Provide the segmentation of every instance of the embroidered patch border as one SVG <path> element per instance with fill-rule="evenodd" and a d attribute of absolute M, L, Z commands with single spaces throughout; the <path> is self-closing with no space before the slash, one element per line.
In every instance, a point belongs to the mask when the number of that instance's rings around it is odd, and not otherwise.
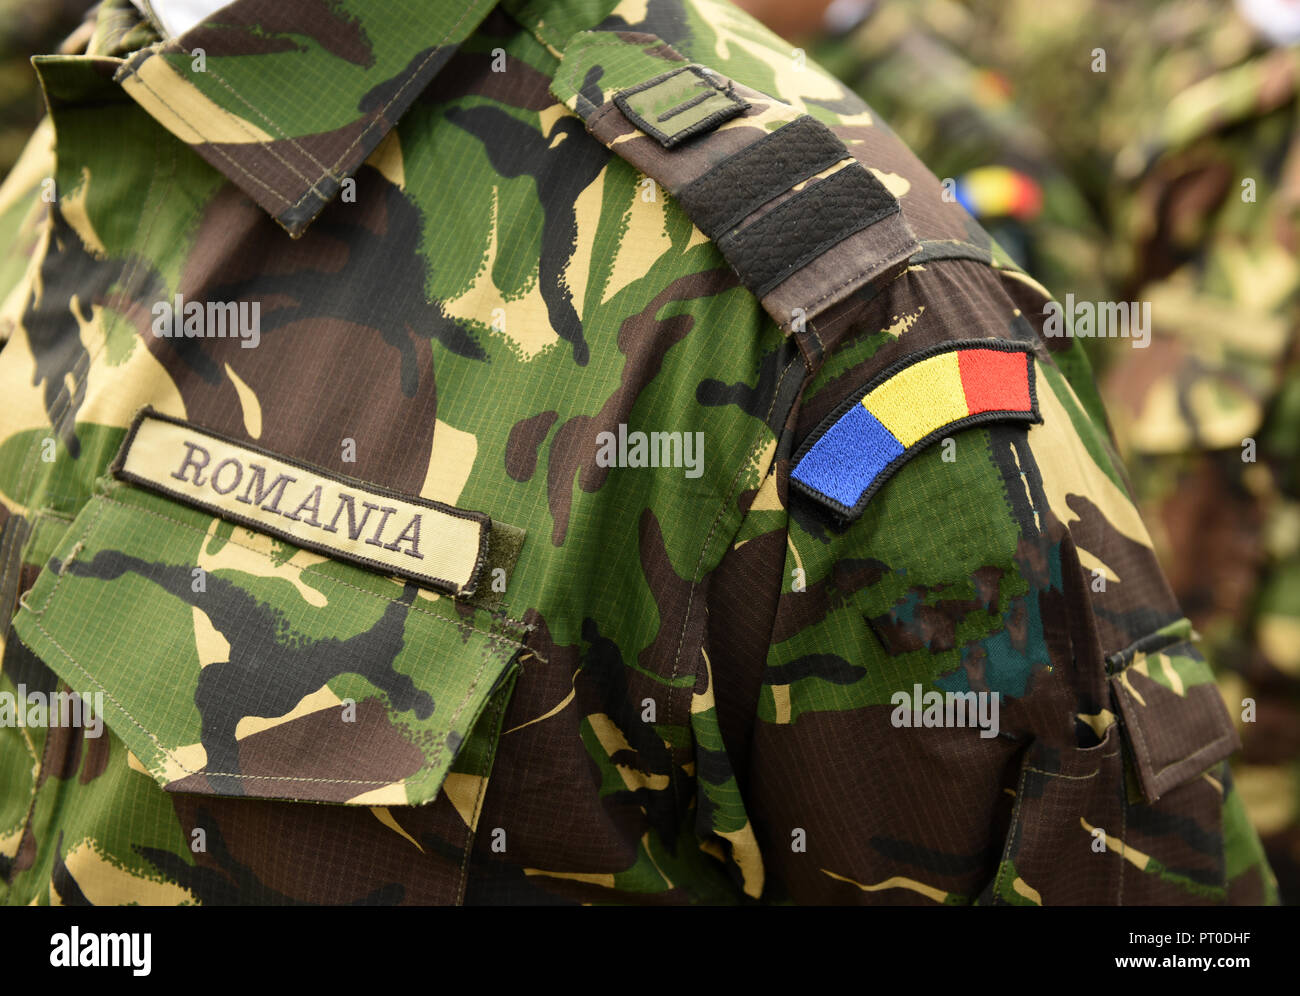
<path fill-rule="evenodd" d="M 459 597 L 473 596 L 487 558 L 492 522 L 487 515 L 400 492 L 321 468 L 161 413 L 147 407 L 138 412 L 110 469 L 113 476 L 261 533 L 277 536 L 296 546 Z M 317 514 L 328 516 L 333 509 L 333 522 L 323 525 Z M 286 510 L 303 493 L 309 496 L 291 510 Z M 284 495 L 291 484 L 296 496 L 287 502 Z M 369 522 L 372 510 L 382 513 L 377 523 Z M 233 470 L 220 480 L 221 469 L 229 463 Z M 301 472 L 301 478 L 283 473 L 287 468 Z M 389 532 L 396 535 L 389 543 L 379 542 Z M 195 455 L 199 449 L 205 454 L 201 464 Z M 375 526 L 373 538 L 364 537 Z"/>
<path fill-rule="evenodd" d="M 937 440 L 963 428 L 991 422 L 1042 423 L 1036 395 L 1034 352 L 1031 343 L 999 339 L 967 339 L 941 343 L 899 359 L 839 404 L 806 438 L 791 461 L 790 484 L 795 490 L 825 506 L 841 525 L 857 520 L 872 497 L 908 459 Z M 999 354 L 1024 355 L 1023 367 Z M 932 390 L 920 405 L 919 388 Z"/>
<path fill-rule="evenodd" d="M 671 149 L 689 138 L 709 131 L 749 109 L 749 103 L 720 86 L 716 78 L 699 65 L 693 63 L 674 69 L 619 92 L 613 98 L 614 103 L 633 125 L 657 141 L 666 149 Z M 650 122 L 649 117 L 656 110 L 648 92 L 668 85 L 684 73 L 694 74 L 705 86 L 693 84 L 700 89 L 699 93 L 666 109 Z M 691 123 L 674 131 L 665 131 L 659 124 L 693 110 L 705 111 L 704 116 L 693 115 L 688 118 Z"/>

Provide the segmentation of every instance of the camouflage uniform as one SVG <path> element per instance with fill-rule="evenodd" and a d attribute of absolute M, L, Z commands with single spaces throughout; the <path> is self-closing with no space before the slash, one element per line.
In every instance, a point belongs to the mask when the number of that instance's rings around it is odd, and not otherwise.
<path fill-rule="evenodd" d="M 124 18 L 97 30 L 89 55 L 37 60 L 53 117 L 0 191 L 0 223 L 13 237 L 0 282 L 4 599 L 16 609 L 3 656 L 3 690 L 103 694 L 106 734 L 92 739 L 63 724 L 0 725 L 0 858 L 8 903 L 489 903 L 494 902 L 1255 903 L 1273 898 L 1272 878 L 1225 766 L 1237 740 L 1188 625 L 1163 579 L 1105 432 L 1086 360 L 1072 341 L 1043 336 L 1045 290 L 1013 264 L 862 102 L 734 8 L 702 0 L 444 5 L 239 1 L 171 44 Z M 1002 702 L 999 730 L 929 724 L 932 699 Z"/>
<path fill-rule="evenodd" d="M 1055 5 L 972 1 L 965 7 L 885 4 L 853 31 L 816 46 L 816 55 L 883 113 L 939 175 L 957 176 L 990 163 L 1007 163 L 1044 180 L 1044 213 L 1009 227 L 1001 219 L 980 219 L 1033 253 L 1034 271 L 1054 293 L 1089 300 L 1151 301 L 1154 331 L 1149 349 L 1091 339 L 1108 373 L 1101 387 L 1144 514 L 1177 597 L 1201 635 L 1245 744 L 1234 770 L 1288 902 L 1300 902 L 1300 482 L 1300 268 L 1295 263 L 1300 234 L 1300 48 L 1270 47 L 1237 15 L 1205 0 Z M 1067 237 L 1076 204 L 1086 204 L 1093 224 L 1080 244 Z M 1015 83 L 1015 108 L 989 93 L 988 76 L 997 73 Z"/>

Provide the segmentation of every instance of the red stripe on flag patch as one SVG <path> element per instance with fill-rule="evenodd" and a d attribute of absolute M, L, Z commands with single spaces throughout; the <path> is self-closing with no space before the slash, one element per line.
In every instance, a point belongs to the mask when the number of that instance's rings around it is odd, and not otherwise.
<path fill-rule="evenodd" d="M 1029 355 L 1023 352 L 986 349 L 965 349 L 958 352 L 959 371 L 970 415 L 990 411 L 1030 411 L 1032 407 L 1028 377 Z"/>

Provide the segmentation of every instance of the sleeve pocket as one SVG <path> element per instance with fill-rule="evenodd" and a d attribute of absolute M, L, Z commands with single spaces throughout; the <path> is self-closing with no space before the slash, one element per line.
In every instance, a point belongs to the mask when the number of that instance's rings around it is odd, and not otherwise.
<path fill-rule="evenodd" d="M 1106 660 L 1114 720 L 1105 728 L 1101 743 L 1085 748 L 1057 748 L 1035 741 L 1022 764 L 1007 841 L 997 877 L 979 898 L 982 903 L 1053 905 L 1189 904 L 1221 901 L 1224 894 L 1223 781 L 1208 773 L 1236 750 L 1240 743 L 1208 667 L 1193 645 L 1190 625 L 1183 619 Z"/>
<path fill-rule="evenodd" d="M 1207 663 L 1191 643 L 1190 626 L 1184 621 L 1156 633 L 1109 659 L 1110 685 L 1138 789 L 1146 802 L 1153 803 L 1172 789 L 1200 775 L 1228 757 L 1240 747 L 1240 741 Z"/>

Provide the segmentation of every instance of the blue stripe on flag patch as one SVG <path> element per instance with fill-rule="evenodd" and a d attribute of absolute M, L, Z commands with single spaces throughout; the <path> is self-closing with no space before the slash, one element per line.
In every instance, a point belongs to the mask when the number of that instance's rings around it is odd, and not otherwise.
<path fill-rule="evenodd" d="M 799 462 L 791 477 L 847 507 L 854 506 L 863 492 L 883 469 L 904 452 L 904 446 L 860 403 L 854 405 L 823 434 Z"/>

